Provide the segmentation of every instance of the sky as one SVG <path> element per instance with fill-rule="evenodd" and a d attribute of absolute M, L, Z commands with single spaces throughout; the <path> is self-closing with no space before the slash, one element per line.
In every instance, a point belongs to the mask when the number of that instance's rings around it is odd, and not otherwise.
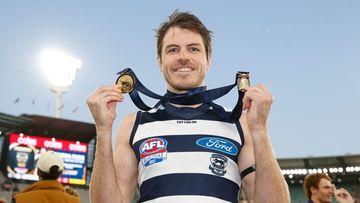
<path fill-rule="evenodd" d="M 269 119 L 269 135 L 278 158 L 293 158 L 313 156 L 329 156 L 351 154 L 360 154 L 359 142 L 360 110 L 360 1 L 355 0 L 251 1 L 234 0 L 222 1 L 196 0 L 170 1 L 151 0 L 125 1 L 89 1 L 81 0 L 45 1 L 0 1 L 0 112 L 13 115 L 32 114 L 54 117 L 55 113 L 55 95 L 48 87 L 48 82 L 39 64 L 39 57 L 43 50 L 53 48 L 61 50 L 83 61 L 70 90 L 62 96 L 61 118 L 66 119 L 94 123 L 85 101 L 87 97 L 99 86 L 113 84 L 116 79 L 116 73 L 126 67 L 131 67 L 146 87 L 159 94 L 165 93 L 166 84 L 156 62 L 156 42 L 153 31 L 175 10 L 189 11 L 198 16 L 213 33 L 213 48 L 212 65 L 206 79 L 206 84 L 209 89 L 232 84 L 237 71 L 250 71 L 252 84 L 264 83 L 275 97 Z M 138 110 L 127 95 L 125 101 L 117 106 L 117 117 L 114 123 L 114 135 L 122 117 Z M 237 98 L 236 89 L 215 102 L 231 108 L 235 105 Z M 156 101 L 144 99 L 151 105 Z"/>

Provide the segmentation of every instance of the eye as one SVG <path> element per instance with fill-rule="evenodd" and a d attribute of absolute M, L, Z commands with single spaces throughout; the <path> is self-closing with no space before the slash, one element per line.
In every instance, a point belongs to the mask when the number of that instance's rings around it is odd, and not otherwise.
<path fill-rule="evenodd" d="M 193 52 L 199 52 L 201 50 L 199 48 L 195 47 L 190 47 L 190 51 Z"/>
<path fill-rule="evenodd" d="M 174 48 L 176 47 L 167 49 L 166 53 L 173 54 L 171 53 L 176 53 L 178 50 L 178 48 Z"/>

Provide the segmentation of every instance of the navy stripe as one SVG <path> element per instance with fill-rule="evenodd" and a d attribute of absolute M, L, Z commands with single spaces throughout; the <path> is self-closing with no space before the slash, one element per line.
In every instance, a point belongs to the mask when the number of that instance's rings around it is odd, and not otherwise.
<path fill-rule="evenodd" d="M 203 134 L 203 135 L 183 135 L 161 136 L 155 136 L 156 138 L 160 138 L 165 139 L 168 143 L 167 148 L 167 152 L 208 152 L 221 154 L 231 159 L 236 163 L 237 163 L 238 155 L 240 151 L 242 146 L 238 142 L 231 139 L 226 138 L 218 136 L 210 135 Z M 216 150 L 208 148 L 202 147 L 196 144 L 196 141 L 202 138 L 207 138 L 205 137 L 220 138 L 227 141 L 232 143 L 236 146 L 237 150 L 238 151 L 236 155 L 232 155 L 223 151 Z M 148 137 L 145 139 L 143 139 L 136 142 L 132 147 L 135 153 L 138 160 L 139 162 L 140 160 L 140 151 L 139 147 L 144 141 L 154 137 Z"/>
<path fill-rule="evenodd" d="M 209 112 L 206 114 L 199 115 L 189 118 L 183 118 L 176 115 L 173 115 L 163 111 L 164 110 L 158 110 L 158 111 L 154 113 L 145 112 L 141 113 L 143 114 L 143 118 L 140 124 L 148 123 L 158 121 L 177 120 L 203 120 L 218 121 L 228 123 L 233 123 L 233 120 L 231 120 L 231 112 L 226 112 L 226 117 L 221 117 L 215 112 Z"/>
<path fill-rule="evenodd" d="M 231 112 L 225 112 L 225 110 L 211 111 L 208 104 L 204 104 L 197 108 L 181 107 L 177 107 L 170 105 L 164 105 L 167 107 L 163 110 L 158 109 L 155 113 L 142 112 L 142 118 L 140 124 L 158 121 L 175 120 L 182 120 L 180 119 L 189 120 L 206 120 L 219 121 L 229 123 L 233 123 L 231 116 Z"/>
<path fill-rule="evenodd" d="M 144 182 L 140 187 L 140 202 L 146 201 L 161 197 L 175 195 L 199 195 L 215 197 L 227 201 L 236 203 L 239 189 L 239 186 L 235 183 L 227 179 L 216 176 L 209 175 L 203 174 L 171 174 L 169 175 L 165 175 L 152 178 Z"/>

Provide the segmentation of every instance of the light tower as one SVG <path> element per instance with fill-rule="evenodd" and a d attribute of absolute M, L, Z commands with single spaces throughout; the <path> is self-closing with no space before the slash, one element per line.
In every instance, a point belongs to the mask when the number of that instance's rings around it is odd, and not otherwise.
<path fill-rule="evenodd" d="M 55 117 L 60 118 L 61 116 L 61 109 L 62 107 L 61 96 L 68 91 L 74 80 L 76 75 L 77 70 L 80 69 L 82 62 L 81 60 L 67 55 L 58 50 L 52 49 L 47 49 L 41 54 L 40 59 L 40 63 L 43 70 L 48 80 L 49 84 L 49 89 L 56 94 Z"/>

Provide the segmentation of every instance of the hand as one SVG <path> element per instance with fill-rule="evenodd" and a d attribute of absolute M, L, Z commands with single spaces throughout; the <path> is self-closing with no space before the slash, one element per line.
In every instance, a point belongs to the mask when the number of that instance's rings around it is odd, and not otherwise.
<path fill-rule="evenodd" d="M 333 183 L 332 186 L 336 200 L 339 203 L 354 203 L 354 201 L 352 197 L 347 190 L 343 188 L 337 189 L 336 188 L 336 187 Z"/>
<path fill-rule="evenodd" d="M 245 94 L 243 100 L 243 109 L 246 109 L 247 111 L 246 115 L 249 128 L 250 131 L 257 131 L 266 132 L 267 130 L 267 121 L 269 113 L 273 99 L 273 97 L 268 90 L 265 85 L 261 84 L 260 85 L 254 86 L 249 88 Z"/>
<path fill-rule="evenodd" d="M 122 102 L 124 98 L 125 97 L 121 94 L 121 90 L 115 85 L 111 86 L 103 86 L 99 88 L 88 97 L 86 101 L 88 105 L 96 124 L 97 128 L 112 128 L 112 125 L 115 119 L 116 113 L 116 102 Z"/>
<path fill-rule="evenodd" d="M 65 192 L 70 195 L 77 197 L 80 197 L 79 193 L 73 188 L 67 185 L 65 187 L 64 185 Z"/>

